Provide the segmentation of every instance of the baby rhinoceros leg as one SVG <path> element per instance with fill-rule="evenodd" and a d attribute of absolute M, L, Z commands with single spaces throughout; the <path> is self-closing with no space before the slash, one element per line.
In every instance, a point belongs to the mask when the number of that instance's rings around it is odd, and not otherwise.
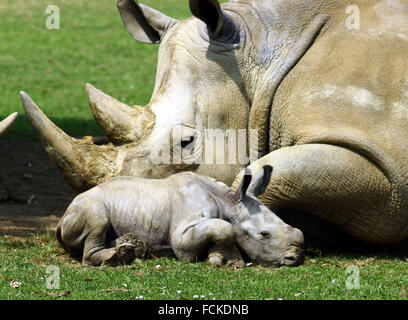
<path fill-rule="evenodd" d="M 112 241 L 110 245 L 112 247 L 118 248 L 126 244 L 130 244 L 133 245 L 134 259 L 137 258 L 141 259 L 149 257 L 148 256 L 147 243 L 144 241 L 140 240 L 140 238 L 134 234 L 130 233 L 128 233 Z"/>
<path fill-rule="evenodd" d="M 232 264 L 240 267 L 245 265 L 241 255 L 236 245 L 236 236 L 232 226 L 230 223 L 221 219 L 209 219 L 198 223 L 190 227 L 186 226 L 180 226 L 175 232 L 173 239 L 173 248 L 177 256 L 181 260 L 186 260 L 192 262 L 196 261 L 200 256 L 208 257 L 208 263 L 218 266 L 226 264 Z"/>
<path fill-rule="evenodd" d="M 130 243 L 124 243 L 108 250 L 109 253 L 106 254 L 103 260 L 102 265 L 116 266 L 123 265 L 127 265 L 131 263 L 135 258 L 135 245 L 134 245 Z"/>
<path fill-rule="evenodd" d="M 136 257 L 136 250 L 137 246 L 131 242 L 123 242 L 119 243 L 114 247 L 107 247 L 106 239 L 109 226 L 109 222 L 108 219 L 93 219 L 91 232 L 86 239 L 84 247 L 83 263 L 97 266 L 102 265 L 102 266 L 106 265 L 113 266 L 126 265 L 130 264 Z"/>
<path fill-rule="evenodd" d="M 136 246 L 131 243 L 122 243 L 114 247 L 107 246 L 107 233 L 110 226 L 109 213 L 104 203 L 96 197 L 88 196 L 78 196 L 71 204 L 59 224 L 57 231 L 59 240 L 63 247 L 69 252 L 78 252 L 82 251 L 82 263 L 85 265 L 99 266 L 104 265 L 122 265 L 129 264 L 134 260 L 136 255 L 135 250 Z"/>

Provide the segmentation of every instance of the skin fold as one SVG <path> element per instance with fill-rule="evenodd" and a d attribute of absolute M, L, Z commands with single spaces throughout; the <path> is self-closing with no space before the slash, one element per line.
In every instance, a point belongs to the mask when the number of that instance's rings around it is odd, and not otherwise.
<path fill-rule="evenodd" d="M 77 191 L 87 190 L 116 176 L 133 176 L 143 178 L 164 178 L 181 171 L 189 171 L 215 178 L 236 189 L 241 184 L 243 164 L 232 164 L 226 153 L 224 164 L 154 164 L 149 157 L 151 152 L 169 145 L 168 136 L 177 129 L 182 133 L 178 141 L 173 142 L 182 146 L 182 141 L 191 141 L 189 147 L 198 150 L 206 146 L 197 137 L 206 129 L 258 130 L 258 143 L 247 151 L 257 151 L 259 160 L 251 162 L 250 168 L 256 176 L 266 164 L 275 167 L 271 181 L 261 199 L 274 213 L 284 209 L 301 210 L 326 221 L 360 240 L 375 243 L 393 243 L 408 237 L 407 143 L 408 139 L 408 58 L 408 0 L 355 0 L 352 4 L 359 9 L 359 28 L 350 28 L 350 2 L 343 0 L 236 0 L 220 5 L 214 0 L 189 0 L 193 17 L 180 22 L 132 0 L 120 0 L 118 6 L 125 27 L 136 40 L 148 43 L 160 43 L 156 83 L 151 100 L 146 107 L 127 106 L 87 84 L 88 97 L 94 117 L 112 143 L 98 147 L 88 140 L 77 140 L 69 137 L 49 121 L 27 94 L 21 93 L 22 102 L 27 114 L 50 156 L 59 167 L 67 182 Z"/>
<path fill-rule="evenodd" d="M 267 166 L 251 183 L 251 174 L 247 175 L 236 192 L 225 185 L 212 179 L 189 172 L 177 174 L 165 179 L 144 179 L 133 177 L 117 177 L 94 188 L 78 196 L 70 205 L 57 227 L 57 238 L 64 249 L 73 255 L 82 256 L 82 263 L 96 266 L 105 265 L 130 264 L 134 258 L 160 257 L 168 256 L 192 262 L 208 258 L 209 263 L 216 265 L 228 264 L 245 265 L 239 250 L 246 254 L 252 261 L 270 266 L 288 265 L 293 266 L 301 264 L 304 258 L 302 232 L 286 224 L 261 203 L 255 196 L 263 192 L 270 179 L 271 167 Z"/>

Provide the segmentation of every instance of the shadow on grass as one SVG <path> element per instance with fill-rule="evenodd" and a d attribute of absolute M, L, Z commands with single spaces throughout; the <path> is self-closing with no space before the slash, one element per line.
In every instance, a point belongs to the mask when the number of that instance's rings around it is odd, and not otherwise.
<path fill-rule="evenodd" d="M 51 118 L 50 120 L 56 125 L 69 135 L 74 137 L 89 136 L 104 136 L 101 130 L 94 119 L 63 118 Z M 31 125 L 25 114 L 20 114 L 17 120 L 11 129 L 8 133 L 3 139 L 12 140 L 33 139 L 37 139 L 37 135 L 35 131 Z"/>
<path fill-rule="evenodd" d="M 278 214 L 286 223 L 300 229 L 304 233 L 306 249 L 306 255 L 312 258 L 322 256 L 326 257 L 331 256 L 342 257 L 350 259 L 355 258 L 361 258 L 363 256 L 370 257 L 403 259 L 408 258 L 408 238 L 397 243 L 385 245 L 373 244 L 363 242 L 341 231 L 334 226 L 306 212 L 302 212 L 293 210 L 283 210 Z"/>
<path fill-rule="evenodd" d="M 350 240 L 348 243 L 329 243 L 310 234 L 305 233 L 307 244 L 306 255 L 311 258 L 318 257 L 328 257 L 332 256 L 337 258 L 341 257 L 347 259 L 360 259 L 363 257 L 370 258 L 372 257 L 386 259 L 393 259 L 406 260 L 408 257 L 408 239 L 405 239 L 397 243 L 388 245 L 370 244 L 359 241 L 355 239 Z"/>

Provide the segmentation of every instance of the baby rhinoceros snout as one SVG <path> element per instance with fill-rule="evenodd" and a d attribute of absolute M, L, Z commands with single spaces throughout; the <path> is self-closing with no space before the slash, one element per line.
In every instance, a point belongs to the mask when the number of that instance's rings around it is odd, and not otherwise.
<path fill-rule="evenodd" d="M 280 264 L 286 266 L 297 266 L 303 264 L 305 255 L 304 254 L 304 237 L 302 232 L 298 229 L 290 227 L 292 230 L 289 240 L 290 245 L 286 249 L 284 252 Z"/>

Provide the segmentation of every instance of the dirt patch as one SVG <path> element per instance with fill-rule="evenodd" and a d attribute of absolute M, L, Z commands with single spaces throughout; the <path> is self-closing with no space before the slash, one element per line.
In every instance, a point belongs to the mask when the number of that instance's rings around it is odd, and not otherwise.
<path fill-rule="evenodd" d="M 42 230 L 55 230 L 57 223 L 70 203 L 76 195 L 65 182 L 58 169 L 46 154 L 40 142 L 36 141 L 12 141 L 2 139 L 0 143 L 0 235 L 16 235 L 25 236 Z M 20 203 L 30 198 L 30 203 Z"/>

